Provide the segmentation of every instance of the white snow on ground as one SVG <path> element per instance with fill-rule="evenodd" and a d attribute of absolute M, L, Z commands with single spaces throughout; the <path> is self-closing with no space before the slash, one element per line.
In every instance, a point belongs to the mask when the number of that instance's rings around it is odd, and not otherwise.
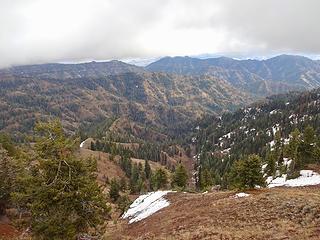
<path fill-rule="evenodd" d="M 221 137 L 224 138 L 228 138 L 228 139 L 232 136 L 230 135 L 234 133 L 232 132 L 230 132 Z"/>
<path fill-rule="evenodd" d="M 270 115 L 275 114 L 279 111 L 277 110 L 272 110 L 271 112 L 270 110 Z"/>
<path fill-rule="evenodd" d="M 279 125 L 280 124 L 276 124 L 276 125 L 272 127 L 273 136 L 274 135 L 275 135 L 277 131 L 279 131 L 280 130 Z"/>
<path fill-rule="evenodd" d="M 269 164 L 265 164 L 263 165 L 262 166 L 262 172 L 264 172 L 266 168 L 268 165 Z"/>
<path fill-rule="evenodd" d="M 85 139 L 84 141 L 80 143 L 80 148 L 83 148 L 86 141 Z"/>
<path fill-rule="evenodd" d="M 221 153 L 225 154 L 229 154 L 230 150 L 232 149 L 230 148 L 229 148 L 222 150 Z"/>
<path fill-rule="evenodd" d="M 287 158 L 283 158 L 283 164 L 288 167 L 289 167 L 292 162 L 292 159 Z"/>
<path fill-rule="evenodd" d="M 275 141 L 273 140 L 269 143 L 270 145 L 270 147 L 272 150 L 275 144 Z"/>
<path fill-rule="evenodd" d="M 234 195 L 236 196 L 233 197 L 238 198 L 247 197 L 251 194 L 243 193 L 245 192 L 241 192 Z"/>
<path fill-rule="evenodd" d="M 156 192 L 151 192 L 144 195 L 139 196 L 130 206 L 128 210 L 122 216 L 123 219 L 129 219 L 129 224 L 139 221 L 146 218 L 150 216 L 161 209 L 167 207 L 170 203 L 163 197 L 168 193 L 173 191 L 158 191 Z"/>
<path fill-rule="evenodd" d="M 283 186 L 288 187 L 295 187 L 312 185 L 316 185 L 320 184 L 320 175 L 317 173 L 311 170 L 302 170 L 300 171 L 300 175 L 299 177 L 295 179 L 291 179 L 287 180 L 287 175 L 285 174 L 272 180 L 269 176 L 268 180 L 267 178 L 268 188 L 270 188 Z"/>

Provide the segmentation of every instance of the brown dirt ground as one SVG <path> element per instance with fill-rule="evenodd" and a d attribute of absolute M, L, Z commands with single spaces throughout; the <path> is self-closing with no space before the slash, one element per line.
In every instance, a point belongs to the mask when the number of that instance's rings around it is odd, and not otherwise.
<path fill-rule="evenodd" d="M 6 221 L 2 221 L 0 216 L 0 239 L 3 240 L 10 239 L 14 239 L 18 236 L 19 232 L 11 225 Z"/>
<path fill-rule="evenodd" d="M 235 192 L 215 192 L 204 194 L 176 193 L 169 194 L 167 197 L 171 204 L 170 206 L 139 222 L 128 225 L 126 221 L 122 220 L 108 229 L 105 239 L 216 239 L 292 239 L 296 240 L 309 239 L 320 239 L 320 186 L 315 186 L 311 187 L 291 188 L 278 188 L 255 191 L 251 191 L 249 197 L 234 199 Z"/>

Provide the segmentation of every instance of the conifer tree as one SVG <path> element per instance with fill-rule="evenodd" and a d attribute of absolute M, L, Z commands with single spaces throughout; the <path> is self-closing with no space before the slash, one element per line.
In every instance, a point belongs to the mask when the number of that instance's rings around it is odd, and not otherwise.
<path fill-rule="evenodd" d="M 315 162 L 314 156 L 315 144 L 315 133 L 314 129 L 310 126 L 308 126 L 304 129 L 303 136 L 303 140 L 298 150 L 299 150 L 299 156 L 301 160 L 301 165 L 303 166 L 306 164 Z"/>
<path fill-rule="evenodd" d="M 280 131 L 277 131 L 275 135 L 275 139 L 274 152 L 276 160 L 278 164 L 278 166 L 280 169 L 283 163 L 283 141 L 282 143 L 281 135 Z"/>
<path fill-rule="evenodd" d="M 201 171 L 200 179 L 200 183 L 201 189 L 204 189 L 209 187 L 213 185 L 213 179 L 211 174 L 209 170 L 207 168 Z"/>
<path fill-rule="evenodd" d="M 120 190 L 120 186 L 118 182 L 114 177 L 111 181 L 110 185 L 110 189 L 109 194 L 110 197 L 113 202 L 116 202 L 120 196 L 119 192 Z"/>
<path fill-rule="evenodd" d="M 168 182 L 168 178 L 166 172 L 162 168 L 158 168 L 155 172 L 153 176 L 152 177 L 152 189 L 156 190 L 160 189 L 165 188 Z"/>
<path fill-rule="evenodd" d="M 276 170 L 276 161 L 274 152 L 270 151 L 270 149 L 268 149 L 266 155 L 266 159 L 265 157 L 267 165 L 267 166 L 265 170 L 265 173 L 269 176 L 275 176 Z"/>
<path fill-rule="evenodd" d="M 292 161 L 289 167 L 289 171 L 288 174 L 290 175 L 294 175 L 294 173 L 302 168 L 301 160 L 299 155 L 298 153 L 299 147 L 301 143 L 300 135 L 300 131 L 297 129 L 295 129 L 290 135 L 291 137 L 289 143 L 287 147 L 287 152 L 288 156 Z"/>
<path fill-rule="evenodd" d="M 230 178 L 231 188 L 244 189 L 251 189 L 255 188 L 256 185 L 261 186 L 265 186 L 265 180 L 262 173 L 261 168 L 261 160 L 259 156 L 255 155 L 249 155 L 249 156 L 242 158 L 244 159 L 239 160 L 233 164 L 230 174 Z"/>
<path fill-rule="evenodd" d="M 148 161 L 149 160 L 145 160 L 145 164 L 144 168 L 146 179 L 150 179 L 151 175 L 152 174 L 150 165 Z"/>
<path fill-rule="evenodd" d="M 174 186 L 180 187 L 181 188 L 185 188 L 187 184 L 188 176 L 188 174 L 186 168 L 181 164 L 179 164 L 175 169 L 175 171 L 173 175 L 172 184 Z"/>
<path fill-rule="evenodd" d="M 30 184 L 28 190 L 25 194 L 29 197 L 30 204 L 28 205 L 31 212 L 31 229 L 33 234 L 36 239 L 75 239 L 78 234 L 87 232 L 89 228 L 96 228 L 103 220 L 109 209 L 107 206 L 101 190 L 97 184 L 94 172 L 96 169 L 96 163 L 92 160 L 79 159 L 74 153 L 77 148 L 76 141 L 66 137 L 63 131 L 61 123 L 57 120 L 46 123 L 38 123 L 35 129 L 37 133 L 35 149 L 36 149 L 37 159 L 32 175 L 30 177 Z"/>
<path fill-rule="evenodd" d="M 15 176 L 15 171 L 13 163 L 13 158 L 11 158 L 6 150 L 2 148 L 1 143 L 0 146 L 0 216 L 5 214 L 6 207 L 10 201 L 11 198 L 11 194 L 13 190 L 13 184 Z"/>

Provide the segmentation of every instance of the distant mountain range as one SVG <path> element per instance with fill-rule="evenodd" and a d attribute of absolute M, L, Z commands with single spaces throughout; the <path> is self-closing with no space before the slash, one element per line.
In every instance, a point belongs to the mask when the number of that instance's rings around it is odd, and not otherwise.
<path fill-rule="evenodd" d="M 52 117 L 61 118 L 66 128 L 71 131 L 78 129 L 80 123 L 89 123 L 113 117 L 121 117 L 136 124 L 140 127 L 154 128 L 167 134 L 173 131 L 181 132 L 180 127 L 186 129 L 189 123 L 201 117 L 205 114 L 218 114 L 227 110 L 233 110 L 253 100 L 249 95 L 236 89 L 232 85 L 225 81 L 212 76 L 186 76 L 174 74 L 149 72 L 142 68 L 117 61 L 109 62 L 94 62 L 78 64 L 49 64 L 14 67 L 0 70 L 0 130 L 12 132 L 28 132 L 33 126 L 36 120 Z"/>
<path fill-rule="evenodd" d="M 210 75 L 228 82 L 237 88 L 258 96 L 265 96 L 287 92 L 291 90 L 305 90 L 320 87 L 320 65 L 319 61 L 300 56 L 286 55 L 281 55 L 276 57 L 265 60 L 237 60 L 230 58 L 223 57 L 215 58 L 202 59 L 186 57 L 165 57 L 147 66 L 146 69 L 153 72 L 163 72 L 187 75 Z"/>
<path fill-rule="evenodd" d="M 226 111 L 232 111 L 263 97 L 293 90 L 303 90 L 320 87 L 320 63 L 304 57 L 296 56 L 282 55 L 268 60 L 236 60 L 224 57 L 217 58 L 201 59 L 186 57 L 166 57 L 150 64 L 144 68 L 117 61 L 103 62 L 94 62 L 74 64 L 50 64 L 19 66 L 0 70 L 0 131 L 15 132 L 29 132 L 37 120 L 52 117 L 61 118 L 66 129 L 75 132 L 81 123 L 90 124 L 110 118 L 123 118 L 118 122 L 129 127 L 136 133 L 135 129 L 150 129 L 169 136 L 180 136 L 189 130 L 193 123 L 205 115 L 220 114 Z M 120 129 L 120 125 L 113 128 Z"/>

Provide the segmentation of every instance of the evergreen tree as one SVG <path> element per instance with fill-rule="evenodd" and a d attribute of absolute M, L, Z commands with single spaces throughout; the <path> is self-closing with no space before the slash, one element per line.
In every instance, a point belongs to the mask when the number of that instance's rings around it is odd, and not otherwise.
<path fill-rule="evenodd" d="M 302 167 L 306 164 L 315 162 L 314 156 L 315 144 L 315 133 L 314 129 L 310 126 L 308 126 L 304 129 L 303 136 L 303 140 L 300 145 L 298 150 L 299 152 L 299 156 L 301 160 L 301 167 Z"/>
<path fill-rule="evenodd" d="M 13 184 L 15 177 L 15 171 L 13 163 L 13 158 L 11 158 L 6 150 L 2 148 L 1 143 L 0 145 L 0 196 L 0 216 L 5 214 L 6 207 L 9 203 L 11 198 L 11 194 L 13 190 Z"/>
<path fill-rule="evenodd" d="M 11 157 L 13 157 L 17 152 L 17 151 L 14 145 L 10 136 L 5 134 L 0 134 L 0 144 L 1 144 L 3 149 L 7 151 L 7 154 Z"/>
<path fill-rule="evenodd" d="M 277 131 L 275 135 L 275 140 L 274 151 L 275 157 L 278 165 L 279 171 L 282 166 L 283 162 L 283 144 L 280 131 Z"/>
<path fill-rule="evenodd" d="M 127 187 L 127 182 L 125 178 L 123 177 L 121 177 L 120 180 L 119 186 L 121 191 L 126 191 Z"/>
<path fill-rule="evenodd" d="M 35 147 L 37 155 L 37 163 L 31 176 L 31 179 L 27 194 L 30 200 L 29 209 L 31 213 L 31 221 L 32 233 L 36 239 L 75 239 L 78 234 L 87 232 L 89 228 L 96 228 L 103 220 L 104 215 L 108 212 L 109 209 L 106 204 L 105 200 L 99 187 L 96 182 L 96 176 L 93 171 L 96 171 L 96 163 L 90 159 L 86 160 L 77 158 L 74 153 L 77 148 L 76 141 L 68 138 L 64 135 L 61 123 L 58 120 L 47 123 L 38 123 L 35 129 L 38 134 Z"/>
<path fill-rule="evenodd" d="M 174 174 L 173 173 L 172 185 L 175 186 L 182 188 L 185 188 L 187 184 L 188 176 L 188 174 L 186 168 L 181 164 L 179 164 L 176 168 Z"/>
<path fill-rule="evenodd" d="M 263 177 L 263 175 L 261 171 L 261 160 L 259 156 L 255 155 L 250 155 L 246 157 L 245 158 L 238 161 L 233 164 L 230 174 L 230 178 L 231 188 L 244 189 L 253 189 L 256 185 L 261 186 L 265 186 L 265 181 Z"/>
<path fill-rule="evenodd" d="M 149 160 L 145 160 L 145 165 L 144 169 L 146 178 L 149 179 L 150 179 L 151 175 L 152 174 L 150 165 L 148 161 Z"/>
<path fill-rule="evenodd" d="M 126 195 L 122 195 L 124 196 L 120 196 L 117 201 L 117 204 L 120 211 L 121 209 L 121 214 L 122 214 L 126 211 L 127 211 L 129 207 L 131 204 L 131 202 L 128 196 Z"/>
<path fill-rule="evenodd" d="M 140 182 L 138 182 L 140 178 L 139 172 L 139 168 L 137 164 L 135 162 L 132 167 L 132 169 L 130 181 L 130 187 L 131 193 L 136 193 L 140 192 L 140 186 L 141 186 Z"/>
<path fill-rule="evenodd" d="M 299 147 L 301 143 L 300 136 L 300 131 L 297 129 L 295 129 L 290 135 L 291 137 L 289 143 L 287 147 L 287 154 L 288 156 L 292 161 L 289 167 L 288 175 L 291 176 L 295 175 L 295 172 L 301 169 L 302 167 L 301 159 L 300 158 L 298 153 Z"/>
<path fill-rule="evenodd" d="M 276 172 L 276 161 L 274 152 L 270 151 L 270 149 L 268 149 L 266 154 L 266 158 L 264 159 L 266 159 L 267 167 L 266 166 L 265 173 L 269 176 L 275 176 Z"/>
<path fill-rule="evenodd" d="M 200 185 L 201 189 L 205 189 L 213 185 L 213 179 L 211 174 L 209 170 L 207 169 L 205 169 L 201 171 L 200 180 Z"/>
<path fill-rule="evenodd" d="M 109 196 L 112 201 L 115 202 L 117 201 L 120 196 L 119 192 L 120 190 L 120 186 L 118 182 L 114 177 L 111 181 L 110 186 Z"/>
<path fill-rule="evenodd" d="M 93 151 L 97 150 L 96 149 L 95 144 L 92 140 L 90 144 L 90 149 Z"/>
<path fill-rule="evenodd" d="M 312 128 L 309 124 L 304 130 L 303 139 L 304 139 L 304 143 L 308 144 L 309 145 L 313 144 L 315 141 L 315 132 L 313 128 L 313 126 Z"/>
<path fill-rule="evenodd" d="M 152 189 L 156 190 L 160 189 L 165 188 L 168 182 L 168 178 L 166 172 L 166 171 L 161 168 L 157 169 L 152 177 Z"/>

